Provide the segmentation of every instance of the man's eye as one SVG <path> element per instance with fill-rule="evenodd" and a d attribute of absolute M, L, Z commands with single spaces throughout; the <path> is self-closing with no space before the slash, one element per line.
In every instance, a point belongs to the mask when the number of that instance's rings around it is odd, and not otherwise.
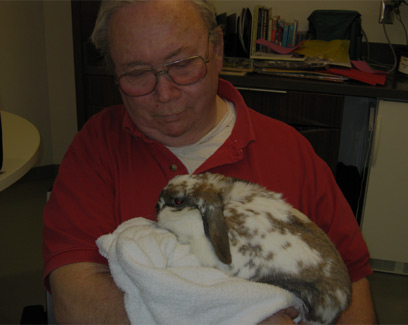
<path fill-rule="evenodd" d="M 151 72 L 151 70 L 143 69 L 139 70 L 135 70 L 128 73 L 127 74 L 128 77 L 133 78 L 139 78 L 143 76 L 144 76 L 150 72 Z"/>
<path fill-rule="evenodd" d="M 171 66 L 171 68 L 175 68 L 182 69 L 188 68 L 192 66 L 193 66 L 193 60 L 187 59 L 188 60 L 183 60 Z"/>

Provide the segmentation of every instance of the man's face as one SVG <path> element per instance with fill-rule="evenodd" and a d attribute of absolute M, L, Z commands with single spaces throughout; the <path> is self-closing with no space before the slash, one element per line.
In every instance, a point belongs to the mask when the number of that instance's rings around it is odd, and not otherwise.
<path fill-rule="evenodd" d="M 110 26 L 109 35 L 111 55 L 115 65 L 115 71 L 118 76 L 136 69 L 157 66 L 196 55 L 207 58 L 208 32 L 194 6 L 187 1 L 147 1 L 125 6 L 113 15 Z M 130 97 L 122 92 L 123 101 L 135 125 L 146 135 L 167 145 L 174 146 L 179 146 L 193 143 L 197 141 L 216 125 L 218 118 L 216 94 L 218 86 L 218 74 L 222 67 L 222 44 L 214 47 L 210 41 L 206 77 L 197 83 L 186 86 L 180 86 L 173 83 L 164 75 L 160 76 L 157 86 L 153 92 L 147 95 L 136 97 Z"/>

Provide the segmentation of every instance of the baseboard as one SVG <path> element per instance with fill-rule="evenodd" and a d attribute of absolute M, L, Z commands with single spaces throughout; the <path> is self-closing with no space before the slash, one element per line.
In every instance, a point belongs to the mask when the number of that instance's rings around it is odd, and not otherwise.
<path fill-rule="evenodd" d="M 374 259 L 370 259 L 370 265 L 373 270 L 376 271 L 391 273 L 404 275 L 408 275 L 408 263 L 398 262 L 386 260 Z"/>

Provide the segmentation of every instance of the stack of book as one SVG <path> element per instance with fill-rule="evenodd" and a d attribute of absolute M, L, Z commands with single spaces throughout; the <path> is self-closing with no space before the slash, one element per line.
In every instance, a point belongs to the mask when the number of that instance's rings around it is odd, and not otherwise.
<path fill-rule="evenodd" d="M 251 55 L 257 52 L 269 52 L 266 48 L 261 45 L 256 44 L 256 40 L 260 39 L 264 39 L 268 41 L 271 41 L 283 47 L 294 47 L 299 41 L 297 35 L 298 34 L 297 30 L 298 24 L 297 20 L 289 22 L 282 19 L 278 16 L 272 14 L 272 8 L 268 8 L 263 6 L 255 6 L 253 14 L 251 45 Z"/>

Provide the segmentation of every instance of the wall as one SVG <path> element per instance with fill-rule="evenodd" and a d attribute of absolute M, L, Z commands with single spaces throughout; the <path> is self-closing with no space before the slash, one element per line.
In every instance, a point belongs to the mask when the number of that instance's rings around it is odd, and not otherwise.
<path fill-rule="evenodd" d="M 289 21 L 298 20 L 299 24 L 299 30 L 306 31 L 308 27 L 307 17 L 316 9 L 329 9 L 352 10 L 358 11 L 362 16 L 362 26 L 370 42 L 388 43 L 383 29 L 383 25 L 378 23 L 380 7 L 380 0 L 356 0 L 352 1 L 346 0 L 320 0 L 316 1 L 306 0 L 290 0 L 270 1 L 248 0 L 244 1 L 240 0 L 215 0 L 214 3 L 218 13 L 228 12 L 228 14 L 235 13 L 239 14 L 242 8 L 246 7 L 253 10 L 256 4 L 263 5 L 267 7 L 272 7 L 273 15 L 280 15 L 282 19 Z M 397 44 L 405 44 L 407 43 L 402 25 L 395 19 L 394 25 L 386 25 L 386 29 L 391 42 Z M 404 24 L 408 29 L 408 6 L 401 4 L 400 9 Z"/>
<path fill-rule="evenodd" d="M 50 121 L 53 155 L 53 163 L 59 165 L 68 147 L 77 131 L 76 97 L 75 90 L 74 61 L 72 33 L 72 26 L 71 7 L 69 1 L 44 1 L 44 22 L 46 42 L 45 47 L 47 57 L 48 79 L 50 114 Z"/>
<path fill-rule="evenodd" d="M 59 164 L 66 149 L 76 131 L 76 111 L 75 102 L 72 40 L 70 2 L 66 1 L 0 1 L 0 108 L 19 115 L 32 122 L 39 130 L 41 137 L 40 157 L 37 166 Z"/>
<path fill-rule="evenodd" d="M 47 65 L 44 47 L 45 43 L 42 3 L 38 2 L 0 1 L 0 42 L 1 46 L 0 57 L 0 92 L 1 108 L 5 110 L 19 115 L 29 120 L 39 129 L 41 136 L 41 162 L 52 162 L 51 137 L 50 128 L 48 91 L 47 80 Z"/>

